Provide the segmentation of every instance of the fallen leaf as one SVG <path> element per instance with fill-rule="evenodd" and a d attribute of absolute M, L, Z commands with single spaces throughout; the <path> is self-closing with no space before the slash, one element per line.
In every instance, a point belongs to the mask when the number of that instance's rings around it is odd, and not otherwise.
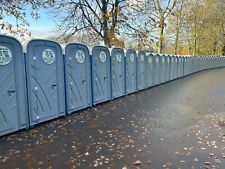
<path fill-rule="evenodd" d="M 131 164 L 135 165 L 140 165 L 142 162 L 140 160 L 137 160 Z"/>
<path fill-rule="evenodd" d="M 210 165 L 210 162 L 204 162 L 205 165 Z"/>

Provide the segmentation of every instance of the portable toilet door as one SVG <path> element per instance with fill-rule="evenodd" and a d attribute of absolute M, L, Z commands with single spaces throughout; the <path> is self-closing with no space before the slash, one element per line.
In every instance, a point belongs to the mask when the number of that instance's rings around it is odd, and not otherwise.
<path fill-rule="evenodd" d="M 152 86 L 153 86 L 153 72 L 154 74 L 153 69 L 153 56 L 154 55 L 150 54 L 146 56 L 145 67 L 145 76 L 146 88 L 148 88 Z"/>
<path fill-rule="evenodd" d="M 165 56 L 164 55 L 160 55 L 160 84 L 165 82 Z"/>
<path fill-rule="evenodd" d="M 165 80 L 166 82 L 170 81 L 170 56 L 168 55 L 166 55 L 165 60 Z"/>
<path fill-rule="evenodd" d="M 0 35 L 0 75 L 1 73 L 0 80 L 0 96 L 1 94 L 0 101 L 0 136 L 11 133 L 23 128 L 27 128 L 29 126 L 28 117 L 26 91 L 25 68 L 25 64 L 23 50 L 21 45 L 15 38 L 7 36 Z"/>
<path fill-rule="evenodd" d="M 186 60 L 187 58 L 187 75 L 191 74 L 190 73 L 190 57 L 187 56 Z"/>
<path fill-rule="evenodd" d="M 29 105 L 30 125 L 32 126 L 36 124 L 56 118 L 65 115 L 65 97 L 64 74 L 64 65 L 62 51 L 61 46 L 57 43 L 52 41 L 46 40 L 35 39 L 30 41 L 27 46 L 26 61 L 27 74 L 28 94 Z"/>
<path fill-rule="evenodd" d="M 109 51 L 106 47 L 102 46 L 94 46 L 92 50 L 92 95 L 93 105 L 95 105 L 99 103 L 107 101 L 111 99 L 111 87 L 110 68 L 110 55 Z"/>
<path fill-rule="evenodd" d="M 193 74 L 193 57 L 189 57 L 190 59 L 190 74 Z"/>
<path fill-rule="evenodd" d="M 158 85 L 159 84 L 160 76 L 160 64 L 159 61 L 160 63 L 159 55 L 157 54 L 153 54 L 153 85 Z"/>
<path fill-rule="evenodd" d="M 141 90 L 145 88 L 145 65 L 146 53 L 143 51 L 139 51 L 137 57 L 137 90 Z"/>
<path fill-rule="evenodd" d="M 70 43 L 72 44 L 68 44 L 65 48 L 65 58 L 64 56 L 65 64 L 65 71 L 66 93 L 66 108 L 67 114 L 71 114 L 71 113 L 84 108 L 88 107 L 92 105 L 91 83 L 91 69 L 90 54 L 88 49 L 85 45 L 76 43 Z"/>
<path fill-rule="evenodd" d="M 183 77 L 184 75 L 184 57 L 183 56 L 179 59 L 181 59 L 181 73 L 180 77 Z"/>
<path fill-rule="evenodd" d="M 179 66 L 178 68 L 179 62 L 178 56 L 175 56 L 175 79 L 177 79 L 179 75 L 179 68 L 178 70 Z"/>
<path fill-rule="evenodd" d="M 175 78 L 175 58 L 172 54 L 172 56 L 170 56 L 170 80 L 174 80 Z"/>
<path fill-rule="evenodd" d="M 179 59 L 181 59 L 181 70 L 180 73 L 181 71 L 180 77 L 183 77 L 184 75 L 184 57 L 183 56 Z"/>
<path fill-rule="evenodd" d="M 186 56 L 186 76 L 189 75 L 190 66 L 189 62 L 189 58 L 190 57 Z"/>
<path fill-rule="evenodd" d="M 186 58 L 184 57 L 182 57 L 183 61 L 183 76 L 186 76 Z"/>
<path fill-rule="evenodd" d="M 125 58 L 123 49 L 119 48 L 113 48 L 111 52 L 111 93 L 112 99 L 125 95 Z"/>
<path fill-rule="evenodd" d="M 178 59 L 178 78 L 182 77 L 181 76 L 181 56 L 179 56 Z"/>
<path fill-rule="evenodd" d="M 136 82 L 137 84 L 136 79 L 136 62 L 137 56 L 136 51 L 132 49 L 129 49 L 126 51 L 125 64 L 126 81 L 125 85 L 126 83 L 126 94 L 129 94 L 135 92 L 137 89 Z"/>
<path fill-rule="evenodd" d="M 177 78 L 181 77 L 180 76 L 180 66 L 181 68 L 180 63 L 180 57 L 177 56 Z"/>
<path fill-rule="evenodd" d="M 174 79 L 177 79 L 178 75 L 178 60 L 177 56 L 174 56 Z"/>

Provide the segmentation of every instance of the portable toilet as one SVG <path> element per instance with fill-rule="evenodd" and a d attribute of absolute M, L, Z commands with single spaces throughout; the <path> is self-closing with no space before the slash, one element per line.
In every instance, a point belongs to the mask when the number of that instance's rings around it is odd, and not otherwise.
<path fill-rule="evenodd" d="M 170 80 L 170 56 L 169 55 L 165 55 L 165 82 L 171 81 Z"/>
<path fill-rule="evenodd" d="M 160 57 L 160 81 L 159 82 L 160 84 L 165 82 L 165 56 L 164 55 L 160 55 L 159 59 Z"/>
<path fill-rule="evenodd" d="M 181 60 L 179 55 L 177 58 L 177 66 L 178 64 L 177 69 L 177 78 L 180 78 L 181 72 Z"/>
<path fill-rule="evenodd" d="M 175 68 L 176 72 L 175 74 L 175 78 L 176 80 L 179 76 L 179 59 L 177 55 L 175 57 Z"/>
<path fill-rule="evenodd" d="M 152 86 L 153 86 L 153 78 L 154 74 L 153 70 L 154 72 L 153 65 L 153 56 L 150 52 L 150 54 L 146 55 L 145 68 L 145 76 L 146 88 L 148 88 Z"/>
<path fill-rule="evenodd" d="M 193 74 L 193 57 L 190 57 L 190 74 Z"/>
<path fill-rule="evenodd" d="M 159 54 L 152 54 L 153 56 L 153 85 L 158 85 L 160 82 L 159 83 L 160 79 L 160 61 L 159 56 L 160 58 Z"/>
<path fill-rule="evenodd" d="M 188 56 L 189 68 L 188 76 L 189 75 L 191 74 L 191 64 L 192 62 L 191 61 L 192 57 Z"/>
<path fill-rule="evenodd" d="M 180 77 L 183 77 L 184 75 L 184 58 L 185 57 L 181 56 L 181 73 Z"/>
<path fill-rule="evenodd" d="M 174 80 L 175 78 L 176 70 L 176 66 L 175 68 L 176 63 L 175 59 L 176 59 L 174 55 L 170 56 L 170 80 Z"/>
<path fill-rule="evenodd" d="M 129 94 L 134 92 L 137 90 L 136 73 L 137 75 L 136 70 L 136 66 L 137 56 L 136 51 L 132 49 L 128 49 L 126 52 L 125 63 L 126 82 L 126 94 Z"/>
<path fill-rule="evenodd" d="M 23 50 L 21 44 L 15 38 L 3 35 L 0 35 L 0 75 L 1 73 L 0 80 L 0 96 L 1 94 L 0 101 L 0 136 L 14 132 L 29 126 L 28 117 L 26 87 L 25 68 L 25 64 Z"/>
<path fill-rule="evenodd" d="M 178 65 L 177 70 L 177 78 L 180 78 L 181 77 L 182 65 L 182 60 L 180 55 L 177 59 L 178 63 L 176 64 Z"/>
<path fill-rule="evenodd" d="M 145 65 L 146 53 L 143 51 L 139 51 L 137 57 L 137 90 L 141 90 L 145 88 Z"/>
<path fill-rule="evenodd" d="M 189 75 L 190 73 L 190 57 L 188 56 L 186 56 L 186 75 Z"/>
<path fill-rule="evenodd" d="M 77 43 L 71 43 L 66 45 L 65 50 L 65 54 L 64 58 L 65 62 L 65 68 L 66 100 L 66 108 L 67 114 L 70 114 L 78 110 L 79 110 L 83 109 L 92 105 L 91 81 L 91 67 L 90 54 L 88 49 L 85 45 Z"/>
<path fill-rule="evenodd" d="M 52 41 L 36 39 L 31 41 L 27 44 L 26 63 L 28 91 L 29 109 L 30 125 L 32 126 L 36 124 L 56 118 L 65 115 L 65 97 L 64 74 L 64 65 L 62 51 L 61 46 L 57 43 Z"/>
<path fill-rule="evenodd" d="M 125 95 L 125 55 L 123 49 L 119 48 L 113 48 L 111 52 L 111 93 L 112 99 Z"/>
<path fill-rule="evenodd" d="M 102 46 L 94 46 L 92 50 L 92 95 L 93 105 L 95 105 L 99 103 L 107 101 L 111 99 L 111 87 L 110 68 L 110 53 L 108 49 L 106 47 Z"/>

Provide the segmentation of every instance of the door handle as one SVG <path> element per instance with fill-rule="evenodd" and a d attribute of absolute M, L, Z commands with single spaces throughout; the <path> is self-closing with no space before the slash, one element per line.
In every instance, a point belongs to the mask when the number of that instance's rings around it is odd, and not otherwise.
<path fill-rule="evenodd" d="M 8 90 L 9 97 L 10 95 L 11 97 L 11 94 L 16 92 L 16 90 L 15 89 L 12 89 Z"/>
<path fill-rule="evenodd" d="M 54 89 L 57 85 L 58 84 L 52 84 L 52 89 Z"/>
<path fill-rule="evenodd" d="M 86 83 L 86 80 L 82 80 L 82 84 Z"/>
<path fill-rule="evenodd" d="M 108 77 L 104 77 L 104 80 L 108 79 L 106 78 Z"/>
<path fill-rule="evenodd" d="M 14 93 L 15 91 L 15 89 L 11 89 L 7 91 L 10 93 Z"/>

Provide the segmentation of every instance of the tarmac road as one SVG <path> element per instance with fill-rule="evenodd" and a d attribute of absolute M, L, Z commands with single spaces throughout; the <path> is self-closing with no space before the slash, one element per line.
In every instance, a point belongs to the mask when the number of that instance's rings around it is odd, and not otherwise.
<path fill-rule="evenodd" d="M 38 125 L 33 130 L 18 132 L 8 136 L 0 138 L 0 169 L 66 169 L 76 168 L 87 169 L 91 168 L 112 169 L 133 169 L 138 168 L 145 169 L 159 169 L 168 168 L 172 169 L 181 168 L 181 169 L 218 168 L 225 169 L 225 122 L 225 80 L 225 68 L 202 71 L 201 72 L 152 88 L 133 94 L 81 111 L 70 116 L 53 121 L 49 123 Z"/>

